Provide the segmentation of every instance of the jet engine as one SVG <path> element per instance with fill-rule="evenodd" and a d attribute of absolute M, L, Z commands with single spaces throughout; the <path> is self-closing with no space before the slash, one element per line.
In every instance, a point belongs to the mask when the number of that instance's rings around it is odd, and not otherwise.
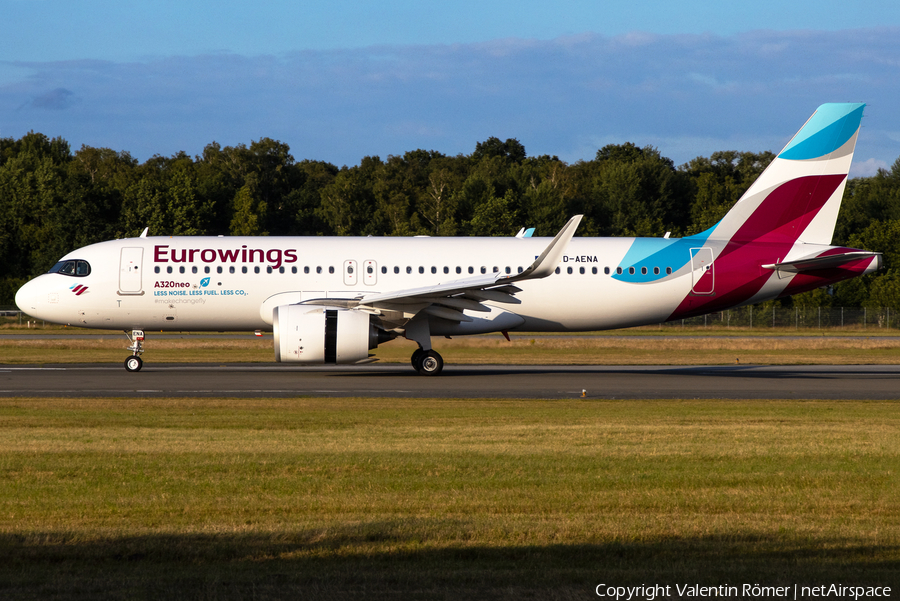
<path fill-rule="evenodd" d="M 357 363 L 368 358 L 368 351 L 377 347 L 379 343 L 389 341 L 395 336 L 373 325 L 373 315 L 358 310 L 326 306 L 304 305 L 283 305 L 275 308 L 273 315 L 275 362 L 293 362 L 313 364 L 340 364 Z"/>

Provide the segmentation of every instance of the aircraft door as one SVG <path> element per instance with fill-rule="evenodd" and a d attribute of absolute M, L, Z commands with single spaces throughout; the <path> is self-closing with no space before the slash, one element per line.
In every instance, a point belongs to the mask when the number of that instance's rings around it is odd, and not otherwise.
<path fill-rule="evenodd" d="M 353 260 L 346 260 L 343 264 L 343 280 L 345 285 L 350 286 L 355 286 L 358 280 L 357 265 L 357 261 Z"/>
<path fill-rule="evenodd" d="M 371 286 L 377 284 L 377 263 L 372 260 L 365 260 L 364 263 L 364 284 Z"/>
<path fill-rule="evenodd" d="M 705 247 L 690 249 L 691 256 L 692 278 L 692 293 L 700 295 L 708 295 L 714 293 L 714 276 L 713 253 L 711 248 Z"/>
<path fill-rule="evenodd" d="M 119 295 L 142 295 L 142 262 L 143 248 L 131 247 L 121 248 L 120 259 L 119 288 Z"/>

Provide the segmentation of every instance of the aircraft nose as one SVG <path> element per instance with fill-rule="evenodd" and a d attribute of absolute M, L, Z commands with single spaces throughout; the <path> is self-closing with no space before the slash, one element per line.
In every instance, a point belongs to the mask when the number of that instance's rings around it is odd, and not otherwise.
<path fill-rule="evenodd" d="M 15 303 L 20 310 L 26 313 L 32 308 L 30 302 L 34 292 L 32 282 L 28 282 L 19 288 L 15 295 Z"/>
<path fill-rule="evenodd" d="M 55 302 L 59 303 L 58 292 L 47 290 L 40 277 L 38 277 L 24 284 L 17 292 L 15 296 L 15 302 L 19 309 L 32 317 L 47 318 L 46 311 L 50 304 Z"/>

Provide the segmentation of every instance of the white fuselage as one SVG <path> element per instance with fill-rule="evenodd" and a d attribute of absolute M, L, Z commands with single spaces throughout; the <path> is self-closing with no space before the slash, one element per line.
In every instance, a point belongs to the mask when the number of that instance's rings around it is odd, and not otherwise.
<path fill-rule="evenodd" d="M 247 237 L 150 237 L 108 241 L 81 248 L 61 260 L 82 260 L 90 264 L 90 274 L 82 277 L 49 272 L 34 279 L 21 289 L 15 301 L 29 314 L 50 321 L 91 328 L 167 330 L 271 330 L 272 296 L 281 295 L 274 304 L 291 304 L 314 298 L 353 298 L 365 294 L 409 289 L 463 279 L 498 270 L 515 274 L 528 266 L 547 245 L 549 238 L 429 238 Z M 513 329 L 528 331 L 586 331 L 655 323 L 668 319 L 708 266 L 692 265 L 691 248 L 705 244 L 688 240 L 638 239 L 646 245 L 658 244 L 665 258 L 630 275 L 623 260 L 637 240 L 632 238 L 576 238 L 571 241 L 556 273 L 542 279 L 521 282 L 516 304 L 485 303 L 519 315 L 525 322 Z M 431 332 L 441 336 L 439 324 Z"/>

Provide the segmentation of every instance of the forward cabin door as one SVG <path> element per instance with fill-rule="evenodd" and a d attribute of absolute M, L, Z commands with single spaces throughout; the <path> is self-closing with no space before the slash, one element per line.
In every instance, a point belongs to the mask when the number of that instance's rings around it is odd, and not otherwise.
<path fill-rule="evenodd" d="M 143 248 L 135 247 L 127 247 L 121 249 L 120 257 L 119 278 L 119 295 L 142 295 L 142 264 Z"/>
<path fill-rule="evenodd" d="M 715 279 L 713 261 L 713 252 L 711 248 L 706 247 L 690 249 L 691 255 L 692 277 L 692 293 L 700 295 L 709 295 L 714 293 L 714 287 Z"/>

